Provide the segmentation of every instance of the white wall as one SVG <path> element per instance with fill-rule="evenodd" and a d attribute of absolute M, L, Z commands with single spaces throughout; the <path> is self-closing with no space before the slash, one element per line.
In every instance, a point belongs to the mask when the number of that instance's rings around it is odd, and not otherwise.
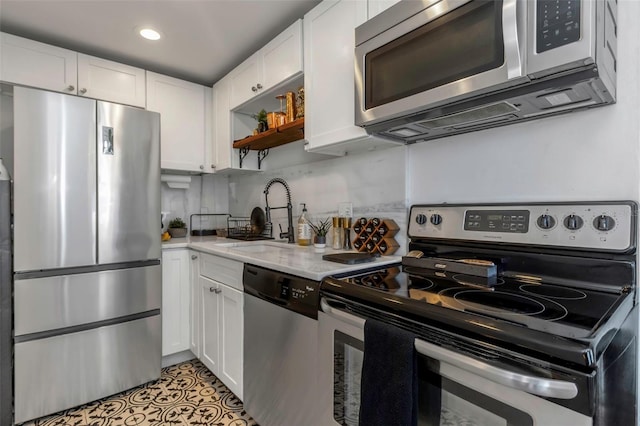
<path fill-rule="evenodd" d="M 265 207 L 264 189 L 270 178 L 279 177 L 285 179 L 291 188 L 294 217 L 294 227 L 300 212 L 300 203 L 306 203 L 311 219 L 323 218 L 337 215 L 339 202 L 349 202 L 353 204 L 354 217 L 371 217 L 392 218 L 402 228 L 396 239 L 404 250 L 406 243 L 406 227 L 405 166 L 405 147 L 396 147 L 388 149 L 287 167 L 262 173 L 231 176 L 229 180 L 229 202 L 230 212 L 235 216 L 249 216 L 254 206 Z M 285 191 L 281 185 L 275 184 L 269 190 L 269 205 L 273 207 L 286 205 Z M 274 223 L 274 237 L 279 233 L 278 223 L 287 231 L 286 209 L 272 211 L 272 219 Z M 274 148 L 269 156 L 278 156 L 278 148 Z"/>
<path fill-rule="evenodd" d="M 407 184 L 409 203 L 590 200 L 639 199 L 640 86 L 640 27 L 637 22 L 640 12 L 640 2 L 633 0 L 620 0 L 618 4 L 618 51 L 617 104 L 520 124 L 420 143 L 409 147 Z"/>
<path fill-rule="evenodd" d="M 201 213 L 228 213 L 228 182 L 226 176 L 206 175 L 191 177 L 191 183 L 188 189 L 171 189 L 165 183 L 161 183 L 161 204 L 163 212 L 169 212 L 168 219 L 164 225 L 166 229 L 170 220 L 177 217 L 182 218 L 189 228 L 191 214 Z M 194 217 L 193 229 L 209 229 L 226 228 L 226 219 L 211 217 Z"/>

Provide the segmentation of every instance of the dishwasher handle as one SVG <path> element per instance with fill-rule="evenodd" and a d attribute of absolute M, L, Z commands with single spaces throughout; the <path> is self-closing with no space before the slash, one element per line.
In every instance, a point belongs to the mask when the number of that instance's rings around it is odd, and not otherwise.
<path fill-rule="evenodd" d="M 416 352 L 449 365 L 454 366 L 499 384 L 528 393 L 545 397 L 561 399 L 573 399 L 579 394 L 576 384 L 571 382 L 534 376 L 518 373 L 497 367 L 470 357 L 416 338 L 415 343 Z M 322 297 L 321 302 L 322 311 L 336 319 L 363 329 L 366 320 L 351 314 L 332 307 L 326 298 Z"/>

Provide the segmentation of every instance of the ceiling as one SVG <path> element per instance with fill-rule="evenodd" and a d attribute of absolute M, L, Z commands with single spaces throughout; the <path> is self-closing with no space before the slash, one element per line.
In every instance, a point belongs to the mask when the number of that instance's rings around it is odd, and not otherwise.
<path fill-rule="evenodd" d="M 66 0 L 0 0 L 0 30 L 5 32 L 153 71 L 210 86 L 315 6 L 321 0 Z M 136 30 L 142 26 L 151 26 L 162 34 L 161 40 L 153 42 L 140 37 Z"/>

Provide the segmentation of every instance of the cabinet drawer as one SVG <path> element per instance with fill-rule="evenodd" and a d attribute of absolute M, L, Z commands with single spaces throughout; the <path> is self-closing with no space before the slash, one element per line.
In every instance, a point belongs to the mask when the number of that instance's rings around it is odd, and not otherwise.
<path fill-rule="evenodd" d="M 201 275 L 216 281 L 220 283 L 225 284 L 241 291 L 243 290 L 242 280 L 243 268 L 243 263 L 241 262 L 226 258 L 202 253 L 200 257 L 200 273 Z"/>

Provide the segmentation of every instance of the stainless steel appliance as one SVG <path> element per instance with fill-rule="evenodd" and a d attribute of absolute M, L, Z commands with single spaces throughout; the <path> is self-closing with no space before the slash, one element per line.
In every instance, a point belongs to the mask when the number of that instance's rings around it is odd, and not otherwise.
<path fill-rule="evenodd" d="M 19 423 L 107 396 L 158 378 L 160 374 L 161 342 L 161 316 L 160 217 L 159 114 L 111 103 L 20 87 L 13 87 L 13 118 L 14 238 L 13 253 L 14 289 L 15 421 Z"/>
<path fill-rule="evenodd" d="M 355 68 L 356 72 L 356 124 L 364 127 L 370 133 L 407 142 L 415 142 L 492 127 L 569 111 L 614 103 L 616 95 L 617 2 L 609 0 L 494 0 L 403 0 L 356 28 Z"/>
<path fill-rule="evenodd" d="M 11 237 L 11 183 L 8 179 L 4 180 L 4 176 L 0 175 L 0 425 L 12 425 L 13 413 L 13 362 L 12 321 L 12 290 Z M 0 168 L 2 163 L 0 157 Z"/>
<path fill-rule="evenodd" d="M 636 424 L 638 310 L 636 304 L 636 258 L 637 206 L 630 202 L 588 202 L 574 203 L 467 205 L 416 205 L 411 208 L 409 222 L 410 252 L 400 265 L 338 279 L 326 278 L 321 285 L 321 311 L 319 315 L 320 424 L 358 425 L 361 393 L 360 381 L 365 369 L 362 358 L 367 354 L 364 326 L 371 319 L 415 334 L 418 425 L 478 424 L 483 425 L 592 425 Z M 471 275 L 450 270 L 452 265 L 463 268 L 471 264 L 479 270 Z M 382 388 L 374 391 L 404 398 L 392 389 Z"/>
<path fill-rule="evenodd" d="M 244 289 L 244 367 L 243 371 L 244 409 L 262 426 L 303 425 L 317 424 L 316 410 L 317 406 L 317 339 L 318 323 L 319 283 L 314 281 L 250 265 L 245 265 L 243 277 Z"/>

